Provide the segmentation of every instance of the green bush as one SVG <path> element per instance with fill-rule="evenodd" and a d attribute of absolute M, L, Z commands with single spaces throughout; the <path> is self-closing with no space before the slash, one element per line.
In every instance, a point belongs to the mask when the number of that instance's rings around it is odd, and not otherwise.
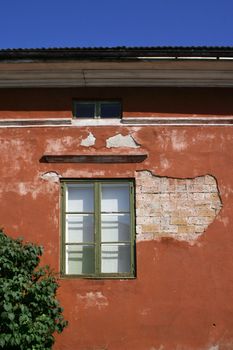
<path fill-rule="evenodd" d="M 42 267 L 38 267 L 43 250 L 41 247 L 31 243 L 23 243 L 21 239 L 13 239 L 9 237 L 0 229 L 0 349 L 15 350 L 50 350 L 54 342 L 53 332 L 61 333 L 67 324 L 62 315 L 62 310 L 56 297 L 56 291 L 58 287 L 57 279 L 48 266 Z"/>

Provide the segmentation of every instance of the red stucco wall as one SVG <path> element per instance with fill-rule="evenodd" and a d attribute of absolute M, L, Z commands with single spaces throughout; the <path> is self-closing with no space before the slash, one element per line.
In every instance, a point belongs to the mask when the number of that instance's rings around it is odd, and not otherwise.
<path fill-rule="evenodd" d="M 149 126 L 139 126 L 70 127 L 0 128 L 1 165 L 0 170 L 0 223 L 7 233 L 13 236 L 23 236 L 27 240 L 42 244 L 46 250 L 41 263 L 48 263 L 59 271 L 60 243 L 60 184 L 42 180 L 41 175 L 48 171 L 55 171 L 64 177 L 80 178 L 99 177 L 135 177 L 135 170 L 149 170 L 158 175 L 181 178 L 189 178 L 209 174 L 216 178 L 223 206 L 217 217 L 202 236 L 193 244 L 169 238 L 154 241 L 138 242 L 136 250 L 137 276 L 134 280 L 106 280 L 60 279 L 59 295 L 69 326 L 57 339 L 54 349 L 59 350 L 226 350 L 233 349 L 233 218 L 232 214 L 233 190 L 232 164 L 233 158 L 233 128 L 229 126 Z M 124 116 L 172 116 L 187 115 L 225 116 L 233 113 L 232 90 L 228 89 L 124 89 L 89 89 L 1 90 L 0 118 L 28 118 L 71 117 L 72 98 L 123 98 Z M 91 131 L 96 138 L 96 144 L 89 151 L 104 152 L 106 139 L 119 133 L 123 135 L 131 134 L 148 154 L 147 160 L 138 164 L 46 164 L 39 161 L 42 155 L 49 152 L 82 153 L 85 148 L 80 143 Z"/>

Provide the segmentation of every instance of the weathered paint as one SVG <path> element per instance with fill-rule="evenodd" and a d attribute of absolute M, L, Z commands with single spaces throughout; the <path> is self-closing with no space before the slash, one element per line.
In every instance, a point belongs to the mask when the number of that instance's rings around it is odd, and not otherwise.
<path fill-rule="evenodd" d="M 98 127 L 10 128 L 0 129 L 1 166 L 0 171 L 0 223 L 7 233 L 13 236 L 24 236 L 26 240 L 42 244 L 46 250 L 41 263 L 48 263 L 57 271 L 60 267 L 60 181 L 51 181 L 52 178 L 63 177 L 70 178 L 134 178 L 138 172 L 148 170 L 157 176 L 182 179 L 191 179 L 209 174 L 216 179 L 223 207 L 213 221 L 193 245 L 170 237 L 138 242 L 136 249 L 136 278 L 132 280 L 96 280 L 65 278 L 60 280 L 59 297 L 70 325 L 57 339 L 54 349 L 59 350 L 156 350 L 229 350 L 233 348 L 233 280 L 231 276 L 233 269 L 233 240 L 232 229 L 233 181 L 232 172 L 233 150 L 233 127 L 197 127 L 145 126 L 135 127 L 111 126 Z M 199 115 L 217 115 L 221 117 L 233 114 L 232 89 L 136 89 L 126 88 L 90 89 L 82 89 L 1 90 L 0 113 L 1 118 L 71 117 L 72 98 L 82 97 L 91 98 L 123 98 L 124 115 L 158 115 L 162 116 Z M 43 154 L 82 154 L 84 148 L 81 143 L 90 133 L 96 137 L 95 144 L 90 147 L 94 152 L 109 153 L 105 141 L 116 134 L 131 135 L 144 151 L 148 152 L 148 157 L 143 163 L 119 164 L 51 164 L 39 162 Z M 118 155 L 124 148 L 113 148 L 111 152 Z"/>

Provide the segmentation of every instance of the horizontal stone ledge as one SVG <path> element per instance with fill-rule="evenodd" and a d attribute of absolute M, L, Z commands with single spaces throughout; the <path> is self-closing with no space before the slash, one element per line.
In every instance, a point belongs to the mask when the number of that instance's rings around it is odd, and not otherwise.
<path fill-rule="evenodd" d="M 136 125 L 134 124 L 141 125 L 192 125 L 233 125 L 233 118 L 213 118 L 209 117 L 205 118 L 179 118 L 181 117 L 173 118 L 149 118 L 145 117 L 145 118 L 130 117 L 128 118 L 124 118 L 120 121 L 126 125 Z"/>
<path fill-rule="evenodd" d="M 147 158 L 147 154 L 110 154 L 104 154 L 100 155 L 43 155 L 40 160 L 41 163 L 99 163 L 103 164 L 103 163 L 107 164 L 112 163 L 112 164 L 117 163 L 138 163 L 142 162 Z"/>
<path fill-rule="evenodd" d="M 113 125 L 118 126 L 122 125 L 131 126 L 139 125 L 146 126 L 148 125 L 169 126 L 169 125 L 174 126 L 178 125 L 185 126 L 200 126 L 204 125 L 211 126 L 220 126 L 233 125 L 233 117 L 215 117 L 197 118 L 167 117 L 126 117 L 121 119 L 92 119 L 86 118 L 78 119 L 67 118 L 59 119 L 61 118 L 39 119 L 0 119 L 0 128 L 15 127 L 43 127 L 70 126 L 74 127 L 91 126 L 104 126 Z"/>
<path fill-rule="evenodd" d="M 37 126 L 57 126 L 70 125 L 72 124 L 72 120 L 70 119 L 54 119 L 50 118 L 52 119 L 15 119 L 9 120 L 11 119 L 5 120 L 1 119 L 0 122 L 0 127 L 19 127 L 26 126 L 24 127 Z"/>

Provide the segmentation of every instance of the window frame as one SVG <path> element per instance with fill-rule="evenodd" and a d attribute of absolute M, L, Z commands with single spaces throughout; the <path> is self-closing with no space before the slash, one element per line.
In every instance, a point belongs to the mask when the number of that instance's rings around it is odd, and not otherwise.
<path fill-rule="evenodd" d="M 93 99 L 89 100 L 81 99 L 74 99 L 73 102 L 73 118 L 77 120 L 89 120 L 87 119 L 96 120 L 96 119 L 99 120 L 99 119 L 106 120 L 110 119 L 113 120 L 117 119 L 122 119 L 122 101 L 118 99 L 114 100 L 115 99 L 107 100 L 97 100 Z M 101 104 L 109 104 L 111 103 L 118 103 L 120 106 L 120 115 L 116 117 L 112 117 L 106 118 L 101 117 Z M 84 117 L 80 117 L 76 116 L 77 108 L 77 104 L 79 103 L 84 104 L 88 104 L 93 103 L 95 107 L 94 117 L 88 117 L 90 118 Z"/>
<path fill-rule="evenodd" d="M 136 245 L 135 222 L 135 183 L 134 179 L 125 178 L 117 179 L 65 179 L 61 179 L 61 245 L 61 254 L 60 265 L 61 277 L 70 278 L 106 279 L 132 279 L 136 277 L 136 251 L 135 253 Z M 101 198 L 101 194 L 100 187 L 102 183 L 105 184 L 113 184 L 128 183 L 129 185 L 130 207 L 129 205 L 130 223 L 130 272 L 124 273 L 101 273 L 101 220 L 100 222 L 101 212 L 100 206 Z M 66 190 L 68 184 L 94 184 L 94 243 L 95 265 L 95 272 L 91 274 L 70 274 L 66 273 L 66 214 L 67 216 L 66 207 Z M 103 242 L 108 244 L 115 243 L 124 243 L 120 241 L 118 242 Z"/>

